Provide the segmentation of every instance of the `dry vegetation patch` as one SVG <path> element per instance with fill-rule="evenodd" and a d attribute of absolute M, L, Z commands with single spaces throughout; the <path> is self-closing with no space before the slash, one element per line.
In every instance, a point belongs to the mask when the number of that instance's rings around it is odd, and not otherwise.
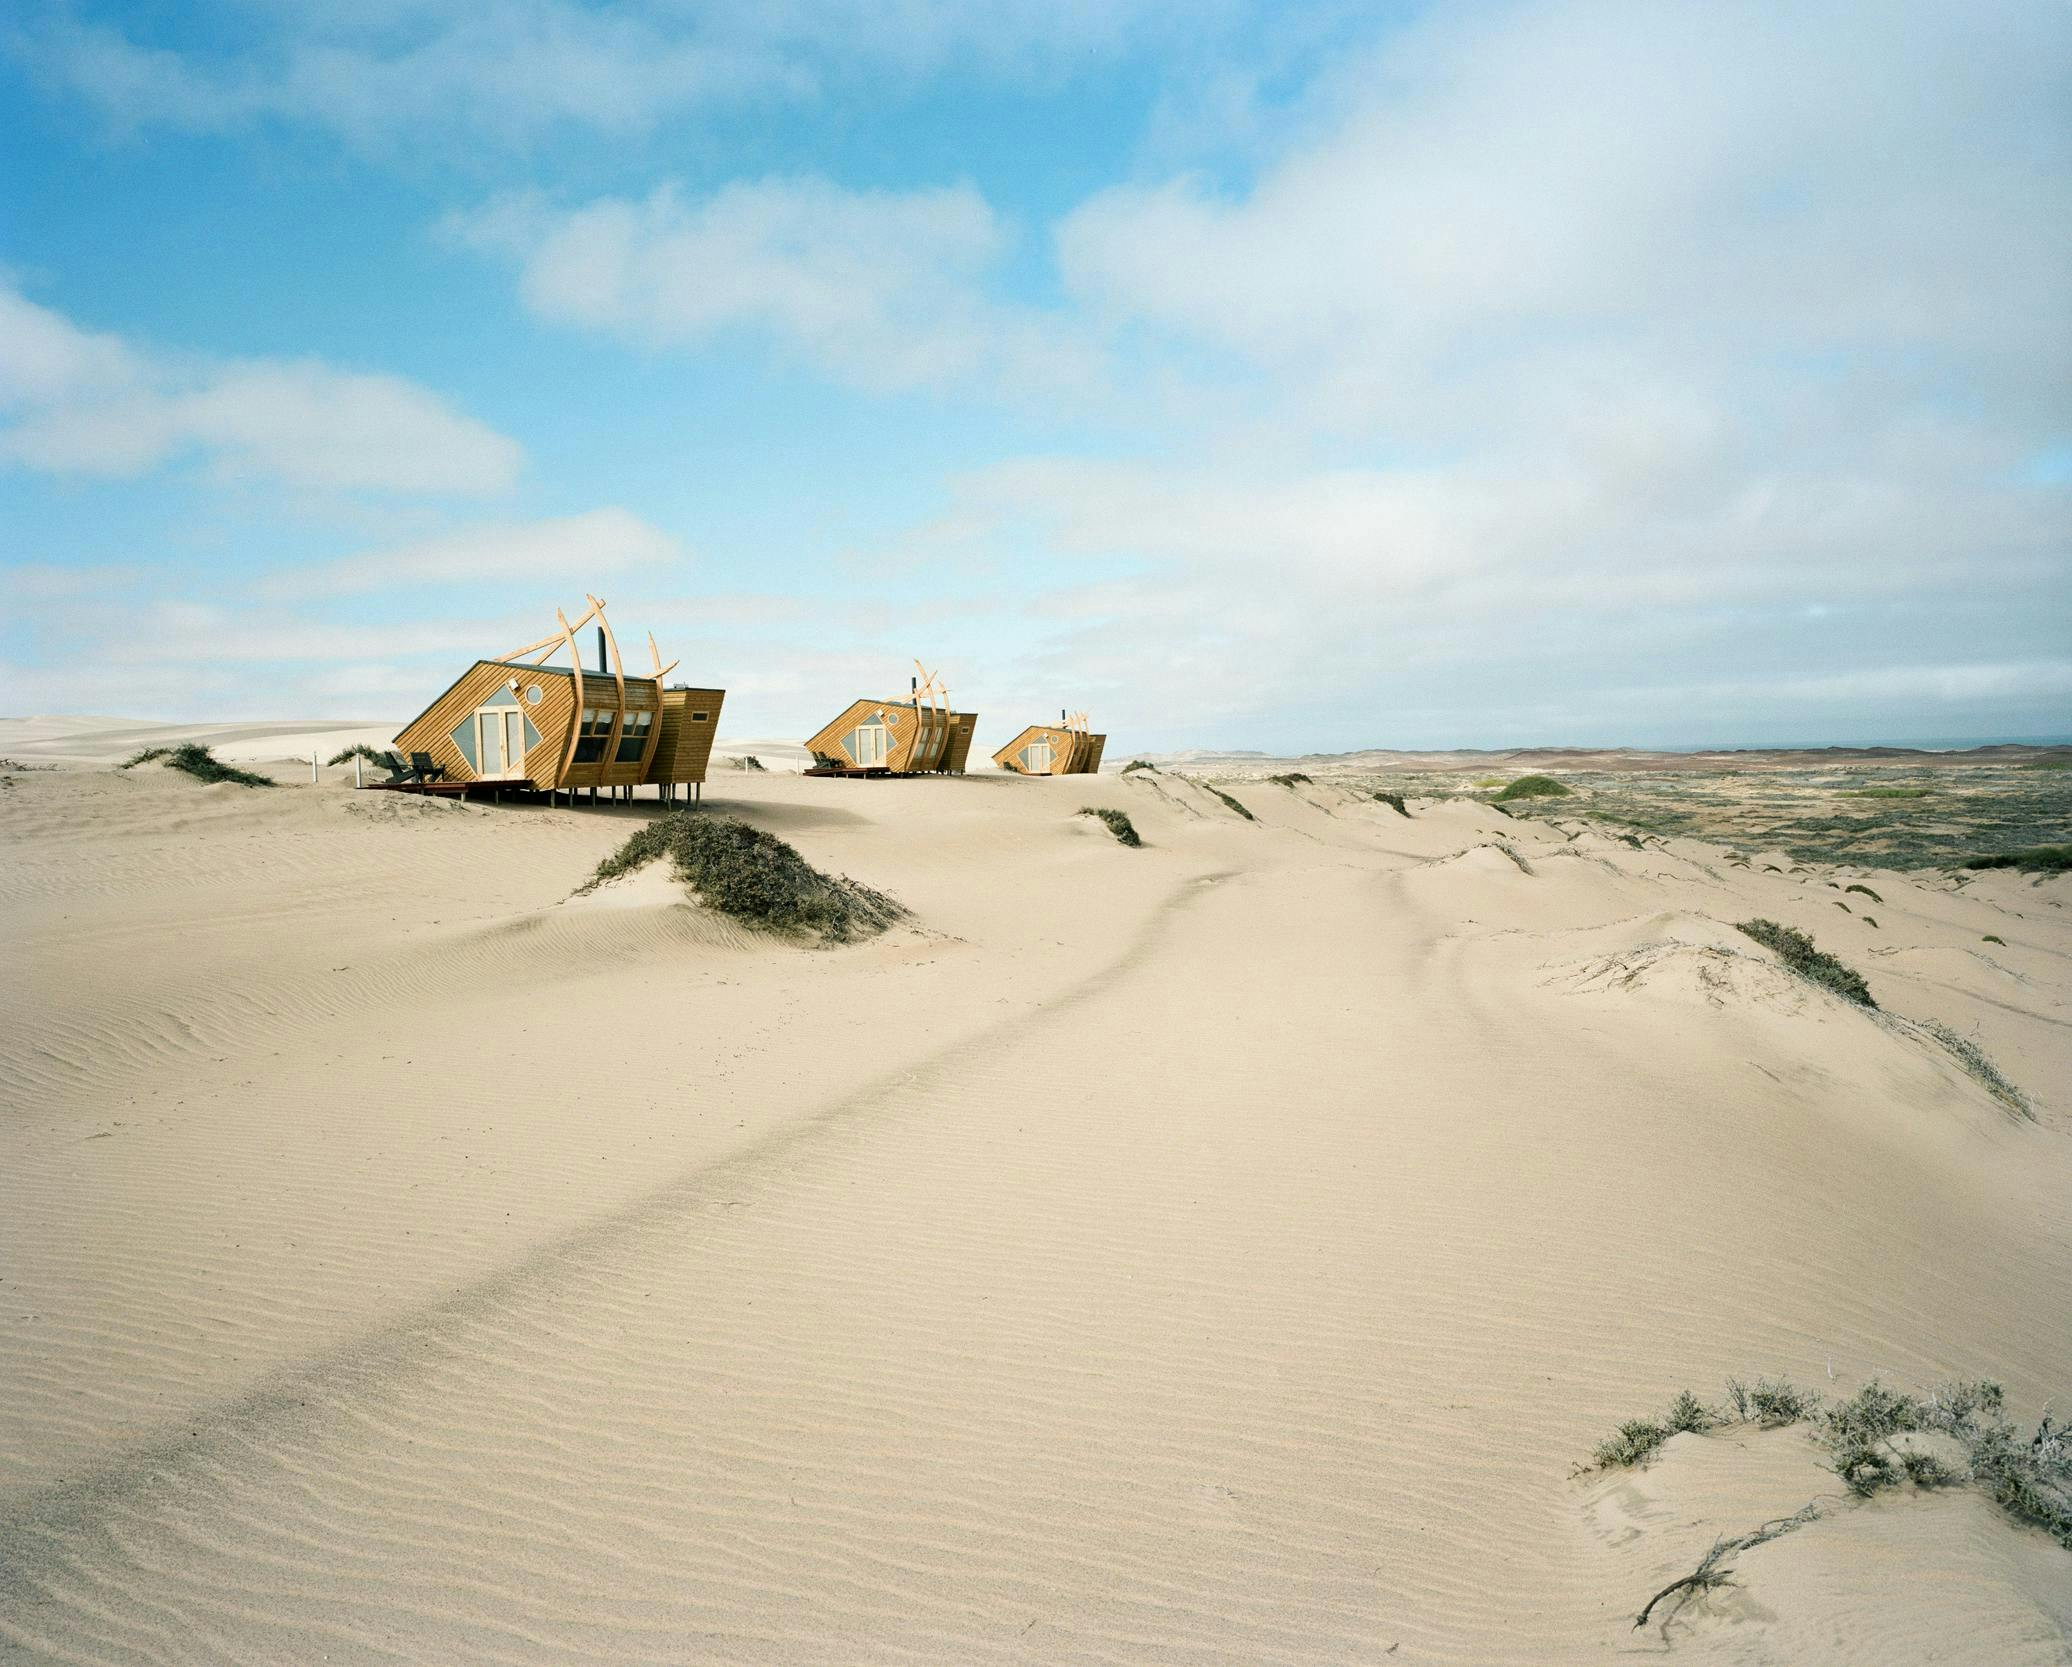
<path fill-rule="evenodd" d="M 1119 809 L 1095 807 L 1084 807 L 1077 813 L 1081 816 L 1096 818 L 1105 824 L 1120 844 L 1133 848 L 1141 847 L 1143 843 L 1128 815 Z"/>
<path fill-rule="evenodd" d="M 1838 959 L 1818 949 L 1809 935 L 1773 921 L 1760 918 L 1736 923 L 1737 929 L 1772 951 L 1795 974 L 1863 1007 L 1875 1009 L 1877 1005 L 1861 975 Z"/>
<path fill-rule="evenodd" d="M 1830 1469 L 1850 1495 L 1862 1500 L 1905 1483 L 1922 1490 L 1969 1485 L 1982 1491 L 2019 1523 L 2041 1528 L 2072 1552 L 2072 1428 L 2046 1408 L 2033 1432 L 2023 1432 L 2006 1417 L 2002 1386 L 1990 1380 L 1956 1380 L 1924 1396 L 1907 1395 L 1873 1379 L 1853 1396 L 1834 1401 L 1776 1378 L 1750 1386 L 1729 1379 L 1725 1404 L 1710 1406 L 1685 1389 L 1658 1418 L 1629 1420 L 1598 1445 L 1585 1472 L 1645 1465 L 1673 1434 L 1755 1424 L 1769 1429 L 1804 1423 Z M 1821 1516 L 1821 1502 L 1812 1501 L 1790 1516 L 1772 1520 L 1745 1534 L 1717 1539 L 1693 1571 L 1653 1593 L 1635 1619 L 1634 1628 L 1643 1627 L 1666 1598 L 1681 1600 L 1726 1583 L 1733 1555 L 1804 1526 Z M 1955 1466 L 1903 1439 L 1911 1435 L 1938 1435 L 1954 1441 L 1965 1457 Z"/>
<path fill-rule="evenodd" d="M 844 877 L 827 875 L 813 868 L 790 844 L 743 822 L 678 810 L 653 819 L 628 838 L 578 890 L 577 896 L 661 858 L 670 860 L 678 877 L 710 908 L 751 925 L 774 931 L 811 934 L 826 942 L 850 942 L 878 934 L 908 912 L 892 898 Z"/>
<path fill-rule="evenodd" d="M 210 748 L 200 744 L 188 743 L 173 747 L 143 748 L 117 767 L 124 771 L 146 763 L 161 762 L 168 768 L 178 770 L 206 783 L 230 783 L 247 787 L 271 787 L 277 784 L 270 777 L 227 764 L 215 758 Z"/>

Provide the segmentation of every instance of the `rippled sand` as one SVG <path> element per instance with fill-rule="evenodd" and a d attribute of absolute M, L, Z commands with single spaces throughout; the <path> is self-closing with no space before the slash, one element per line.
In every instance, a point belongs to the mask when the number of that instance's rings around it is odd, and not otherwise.
<path fill-rule="evenodd" d="M 1239 788 L 1254 823 L 1173 777 L 860 783 L 726 773 L 707 797 L 910 906 L 915 924 L 862 947 L 806 951 L 721 924 L 649 876 L 576 904 L 567 898 L 634 813 L 424 805 L 329 784 L 258 792 L 79 767 L 18 777 L 0 808 L 0 1660 L 105 1662 L 1589 1662 L 1664 1651 L 1702 1661 L 2065 1661 L 2072 1558 L 1969 1493 L 1884 1495 L 1747 1555 L 1735 1585 L 1638 1634 L 1631 1615 L 1713 1541 L 1837 1488 L 1793 1431 L 1679 1439 L 1645 1472 L 1571 1474 L 1609 1426 L 1734 1373 L 1784 1372 L 1817 1386 L 1997 1375 L 2023 1417 L 2072 1384 L 2072 1063 L 2067 882 L 1730 867 L 1717 849 L 1427 803 L 1411 818 L 1334 786 Z M 1863 971 L 1888 1012 L 1973 1034 L 2036 1106 L 2020 1121 L 1921 1036 L 1798 984 L 1730 925 L 1755 913 L 1802 926 Z M 1119 848 L 1082 804 L 1126 808 L 1148 846 Z"/>

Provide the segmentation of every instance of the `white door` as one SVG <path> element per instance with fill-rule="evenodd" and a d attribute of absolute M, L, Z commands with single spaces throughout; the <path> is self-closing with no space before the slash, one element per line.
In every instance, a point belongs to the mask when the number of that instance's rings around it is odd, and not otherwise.
<path fill-rule="evenodd" d="M 482 779 L 498 779 L 522 776 L 524 772 L 524 717 L 520 709 L 494 706 L 476 713 L 478 777 Z"/>
<path fill-rule="evenodd" d="M 505 774 L 511 777 L 523 777 L 525 773 L 525 759 L 524 716 L 521 710 L 507 707 L 504 711 L 504 742 Z"/>

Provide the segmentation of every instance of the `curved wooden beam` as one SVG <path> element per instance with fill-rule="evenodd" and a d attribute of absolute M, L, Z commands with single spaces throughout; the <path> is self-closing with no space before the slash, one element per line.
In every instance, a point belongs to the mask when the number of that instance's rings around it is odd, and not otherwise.
<path fill-rule="evenodd" d="M 572 713 L 568 740 L 556 786 L 566 785 L 583 727 L 583 675 L 580 651 L 574 636 L 575 627 L 570 624 L 562 610 L 557 607 L 556 616 L 561 625 L 565 641 L 570 651 L 574 690 L 574 707 Z"/>
<path fill-rule="evenodd" d="M 623 729 L 626 707 L 623 665 L 614 633 L 606 614 L 604 601 L 592 595 L 587 597 L 591 605 L 591 611 L 604 633 L 612 664 L 617 702 L 617 709 L 606 743 L 601 766 L 607 770 L 616 767 L 619 740 Z M 659 710 L 653 722 L 659 723 Z"/>
<path fill-rule="evenodd" d="M 556 614 L 561 626 L 560 631 L 497 658 L 502 661 L 516 661 L 527 655 L 544 650 L 543 660 L 572 637 L 572 632 L 587 623 L 596 612 L 598 605 L 592 597 L 593 607 L 571 625 L 557 607 Z"/>

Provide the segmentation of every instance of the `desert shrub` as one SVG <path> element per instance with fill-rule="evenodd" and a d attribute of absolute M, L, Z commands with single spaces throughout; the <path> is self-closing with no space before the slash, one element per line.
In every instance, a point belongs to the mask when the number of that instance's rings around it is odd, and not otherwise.
<path fill-rule="evenodd" d="M 1832 900 L 1835 906 L 1842 909 L 1846 913 L 1854 914 L 1846 903 L 1839 900 Z"/>
<path fill-rule="evenodd" d="M 1399 793 L 1384 791 L 1376 791 L 1371 795 L 1374 801 L 1386 804 L 1399 814 L 1407 818 L 1411 815 L 1407 808 L 1405 796 Z"/>
<path fill-rule="evenodd" d="M 1120 773 L 1125 775 L 1138 771 L 1147 771 L 1153 773 L 1159 773 L 1156 766 L 1148 760 L 1136 759 L 1125 765 Z"/>
<path fill-rule="evenodd" d="M 1892 1443 L 1893 1436 L 1920 1428 L 1917 1404 L 1912 1398 L 1890 1390 L 1874 1378 L 1854 1396 L 1821 1409 L 1815 1420 L 1815 1437 L 1828 1449 L 1833 1470 L 1852 1492 L 1865 1497 L 1895 1483 L 1901 1473 L 1899 1452 Z"/>
<path fill-rule="evenodd" d="M 1882 905 L 1882 897 L 1873 889 L 1860 883 L 1853 883 L 1841 889 L 1848 893 L 1857 893 L 1869 897 L 1876 903 Z"/>
<path fill-rule="evenodd" d="M 2061 771 L 2072 770 L 2072 760 L 2064 759 L 2045 759 L 2024 764 L 2021 768 L 2031 771 Z"/>
<path fill-rule="evenodd" d="M 120 766 L 126 770 L 144 762 L 161 761 L 169 768 L 180 770 L 206 783 L 231 783 L 247 787 L 270 787 L 277 784 L 265 775 L 235 767 L 216 759 L 208 747 L 193 742 L 170 748 L 145 749 Z"/>
<path fill-rule="evenodd" d="M 1722 1421 L 1715 1411 L 1687 1389 L 1677 1393 L 1662 1421 L 1672 1433 L 1697 1433 L 1716 1427 Z"/>
<path fill-rule="evenodd" d="M 1861 917 L 1863 923 L 1875 929 L 1881 929 L 1876 918 L 1866 914 L 1865 916 Z"/>
<path fill-rule="evenodd" d="M 144 764 L 168 758 L 173 750 L 169 747 L 160 746 L 141 749 L 122 762 L 117 768 L 126 771 Z"/>
<path fill-rule="evenodd" d="M 1128 815 L 1121 810 L 1098 807 L 1085 807 L 1077 813 L 1082 816 L 1097 818 L 1107 826 L 1118 842 L 1127 847 L 1140 847 L 1142 842 Z"/>
<path fill-rule="evenodd" d="M 1764 918 L 1736 923 L 1737 929 L 1774 952 L 1791 972 L 1858 1004 L 1873 1009 L 1877 1005 L 1861 975 L 1838 959 L 1818 949 L 1808 935 Z"/>
<path fill-rule="evenodd" d="M 1931 788 L 1916 786 L 1872 786 L 1863 788 L 1845 790 L 1841 796 L 1862 798 L 1905 800 L 1925 798 L 1933 792 Z"/>
<path fill-rule="evenodd" d="M 1967 870 L 1979 870 L 2009 868 L 2027 872 L 2057 873 L 2072 870 L 2072 844 L 2035 847 L 1967 859 L 1962 865 Z"/>
<path fill-rule="evenodd" d="M 1921 1028 L 1949 1052 L 1964 1071 L 1985 1088 L 2008 1109 L 2023 1118 L 2034 1118 L 2033 1110 L 2023 1092 L 2001 1073 L 1975 1041 L 1940 1021 L 1923 1022 Z"/>
<path fill-rule="evenodd" d="M 1545 775 L 1529 774 L 1518 778 L 1502 788 L 1496 796 L 1497 801 L 1508 801 L 1521 799 L 1568 796 L 1571 790 L 1556 779 Z"/>
<path fill-rule="evenodd" d="M 1256 821 L 1256 817 L 1239 801 L 1231 795 L 1213 786 L 1200 784 L 1227 807 L 1247 821 Z"/>
<path fill-rule="evenodd" d="M 343 748 L 326 761 L 328 767 L 336 767 L 349 763 L 358 758 L 384 768 L 389 767 L 391 760 L 385 752 L 363 743 L 358 743 Z"/>
<path fill-rule="evenodd" d="M 739 771 L 764 772 L 766 768 L 758 757 L 751 755 L 739 755 L 730 760 L 730 767 Z"/>
<path fill-rule="evenodd" d="M 1270 775 L 1267 779 L 1274 783 L 1291 789 L 1300 784 L 1312 784 L 1312 778 L 1302 772 L 1290 772 L 1290 773 Z"/>
<path fill-rule="evenodd" d="M 649 821 L 603 861 L 577 894 L 659 859 L 669 859 L 678 877 L 710 908 L 752 925 L 770 930 L 813 933 L 825 941 L 845 942 L 876 934 L 905 915 L 905 909 L 891 898 L 848 879 L 819 872 L 785 841 L 733 819 L 707 817 L 679 809 Z"/>
<path fill-rule="evenodd" d="M 2005 940 L 1997 935 L 1991 934 L 1987 934 L 1982 937 L 1982 942 L 2005 946 Z"/>
<path fill-rule="evenodd" d="M 1875 1382 L 1824 1416 L 1817 1433 L 1834 1455 L 1836 1472 L 1858 1493 L 1865 1494 L 1895 1483 L 1901 1470 L 1919 1486 L 1939 1486 L 1971 1481 L 2016 1519 L 2041 1527 L 2072 1551 L 2072 1430 L 2046 1409 L 2034 1434 L 2025 1440 L 2004 1414 L 2004 1391 L 1991 1380 L 1956 1381 L 1920 1398 L 1898 1395 Z M 1954 1438 L 1966 1449 L 1966 1469 L 1961 1475 L 1931 1456 L 1893 1448 L 1891 1436 L 1913 1430 L 1931 1430 Z"/>
<path fill-rule="evenodd" d="M 1909 1480 L 1916 1486 L 1924 1489 L 1952 1485 L 1961 1479 L 1960 1475 L 1930 1453 L 1913 1449 L 1903 1449 L 1900 1454 L 1900 1463 Z"/>
<path fill-rule="evenodd" d="M 1637 1419 L 1623 1422 L 1614 1434 L 1598 1444 L 1592 1452 L 1598 1468 L 1628 1468 L 1644 1464 L 1656 1454 L 1672 1432 L 1652 1420 Z"/>
<path fill-rule="evenodd" d="M 1674 1433 L 1703 1432 L 1717 1427 L 1725 1420 L 1688 1390 L 1680 1391 L 1661 1418 L 1627 1420 L 1592 1450 L 1596 1468 L 1624 1468 L 1646 1464 Z"/>
<path fill-rule="evenodd" d="M 1856 1496 L 1868 1497 L 1905 1479 L 1921 1489 L 1976 1485 L 2013 1518 L 2042 1528 L 2072 1551 L 2072 1428 L 2045 1410 L 2033 1435 L 2027 1437 L 2005 1418 L 2002 1388 L 1989 1380 L 1950 1382 L 1922 1398 L 1896 1392 L 1874 1379 L 1853 1396 L 1832 1404 L 1780 1380 L 1761 1380 L 1753 1388 L 1729 1378 L 1728 1397 L 1736 1419 L 1776 1426 L 1810 1419 L 1813 1438 L 1826 1452 L 1830 1467 Z M 1732 1557 L 1818 1518 L 1821 1504 L 1814 1500 L 1789 1517 L 1773 1518 L 1748 1534 L 1718 1538 L 1693 1571 L 1655 1592 L 1633 1623 L 1642 1628 L 1663 1600 L 1728 1584 Z M 1666 1442 L 1678 1413 L 1694 1418 L 1710 1411 L 1686 1391 L 1673 1403 L 1669 1420 L 1631 1420 L 1593 1450 L 1596 1469 L 1642 1464 Z M 1962 1470 L 1897 1439 L 1914 1432 L 1934 1432 L 1954 1439 L 1966 1453 Z"/>
<path fill-rule="evenodd" d="M 1728 1397 L 1734 1420 L 1774 1427 L 1805 1421 L 1832 1468 L 1852 1492 L 1865 1497 L 1906 1480 L 1923 1489 L 1967 1484 L 1979 1487 L 2013 1518 L 2042 1528 L 2072 1551 L 2072 1428 L 2046 1408 L 2034 1432 L 2026 1436 L 2005 1417 L 2003 1389 L 1992 1380 L 1954 1380 L 1923 1396 L 1907 1395 L 1874 1379 L 1852 1396 L 1831 1404 L 1783 1380 L 1763 1379 L 1752 1387 L 1729 1378 Z M 1593 1451 L 1598 1467 L 1608 1468 L 1645 1462 L 1675 1430 L 1677 1415 L 1710 1412 L 1687 1393 L 1679 1396 L 1664 1420 L 1631 1420 Z M 1918 1432 L 1941 1434 L 1959 1443 L 1966 1456 L 1961 1471 L 1930 1454 L 1898 1444 L 1897 1437 Z"/>
<path fill-rule="evenodd" d="M 1777 1427 L 1797 1422 L 1808 1416 L 1820 1404 L 1818 1395 L 1782 1379 L 1763 1378 L 1750 1385 L 1730 1377 L 1727 1381 L 1728 1397 L 1736 1418 L 1743 1422 L 1754 1422 L 1766 1427 Z"/>
<path fill-rule="evenodd" d="M 2034 1435 L 2026 1441 L 1996 1410 L 1987 1422 L 1975 1422 L 1969 1432 L 1955 1431 L 1967 1447 L 1969 1478 L 2010 1514 L 2043 1529 L 2072 1551 L 2072 1428 L 2046 1410 Z"/>

